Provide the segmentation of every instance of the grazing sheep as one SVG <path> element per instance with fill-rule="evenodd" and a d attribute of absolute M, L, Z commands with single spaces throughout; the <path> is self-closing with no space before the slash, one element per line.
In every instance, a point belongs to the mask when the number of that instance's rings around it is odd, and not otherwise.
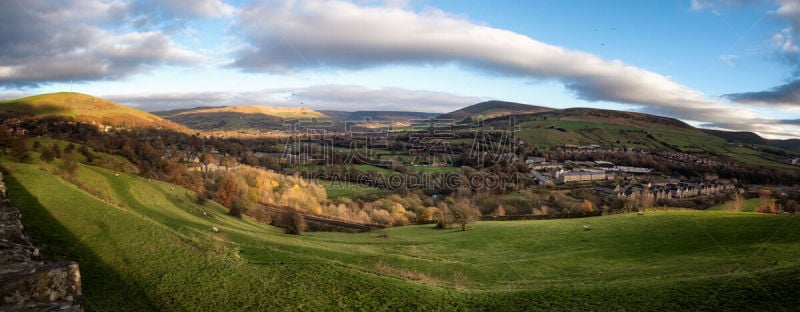
<path fill-rule="evenodd" d="M 220 232 L 219 228 L 215 227 L 212 227 L 212 231 L 215 233 L 219 233 Z"/>
<path fill-rule="evenodd" d="M 208 213 L 204 211 L 201 213 L 205 216 L 208 216 Z"/>
<path fill-rule="evenodd" d="M 643 216 L 646 214 L 644 212 L 640 211 L 638 211 L 637 214 L 639 216 Z"/>
<path fill-rule="evenodd" d="M 171 187 L 170 190 L 173 191 L 176 189 L 173 187 Z"/>
<path fill-rule="evenodd" d="M 588 225 L 583 225 L 583 227 L 582 227 L 584 231 L 588 231 L 590 230 L 590 226 Z"/>

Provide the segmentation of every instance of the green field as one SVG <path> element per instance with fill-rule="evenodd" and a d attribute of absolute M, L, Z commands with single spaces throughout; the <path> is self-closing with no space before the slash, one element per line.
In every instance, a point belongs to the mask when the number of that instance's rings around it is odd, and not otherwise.
<path fill-rule="evenodd" d="M 82 164 L 74 176 L 90 193 L 52 174 L 52 166 L 40 163 L 20 164 L 1 156 L 12 202 L 22 210 L 26 232 L 42 247 L 48 260 L 74 260 L 80 263 L 87 308 L 91 310 L 354 310 L 714 310 L 794 310 L 800 303 L 796 285 L 800 285 L 800 217 L 709 211 L 648 212 L 645 217 L 629 214 L 592 218 L 537 221 L 480 222 L 469 226 L 467 231 L 433 229 L 431 225 L 409 226 L 357 234 L 335 233 L 305 233 L 301 236 L 285 235 L 281 229 L 227 216 L 223 208 L 211 202 L 198 206 L 191 191 L 167 184 Z M 222 229 L 218 235 L 211 232 L 213 225 Z M 591 231 L 582 231 L 583 224 L 591 225 Z"/>

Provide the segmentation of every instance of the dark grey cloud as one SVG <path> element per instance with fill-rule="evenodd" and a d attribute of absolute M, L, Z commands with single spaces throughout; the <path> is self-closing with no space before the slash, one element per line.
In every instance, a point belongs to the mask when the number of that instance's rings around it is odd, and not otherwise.
<path fill-rule="evenodd" d="M 131 8 L 128 3 L 93 0 L 53 2 L 40 0 L 25 1 L 0 1 L 0 71 L 0 86 L 8 88 L 15 87 L 35 86 L 44 83 L 60 81 L 85 81 L 122 78 L 158 66 L 196 64 L 204 59 L 201 55 L 179 47 L 169 36 L 159 30 L 137 31 L 119 31 L 117 23 L 130 18 Z"/>
<path fill-rule="evenodd" d="M 301 88 L 275 88 L 256 91 L 172 93 L 105 95 L 101 97 L 146 111 L 156 111 L 197 107 L 239 105 L 261 105 L 294 107 L 303 106 L 320 110 L 385 110 L 398 111 L 421 110 L 428 112 L 447 112 L 486 100 L 486 98 L 455 95 L 442 92 L 396 88 L 388 88 L 374 89 L 350 85 L 321 85 Z"/>
<path fill-rule="evenodd" d="M 800 125 L 800 119 L 783 119 L 785 120 L 780 120 L 781 125 L 782 124 L 789 125 Z"/>
<path fill-rule="evenodd" d="M 756 92 L 749 92 L 730 94 L 723 96 L 729 99 L 740 103 L 761 105 L 768 106 L 773 106 L 787 108 L 800 108 L 800 80 L 796 80 L 769 90 Z"/>

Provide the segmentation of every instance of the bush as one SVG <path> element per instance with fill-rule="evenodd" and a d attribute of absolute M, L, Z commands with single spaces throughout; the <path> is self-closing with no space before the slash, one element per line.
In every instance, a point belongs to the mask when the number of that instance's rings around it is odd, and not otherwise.
<path fill-rule="evenodd" d="M 205 190 L 203 190 L 201 191 L 196 193 L 196 203 L 199 205 L 204 205 L 207 201 L 209 197 L 209 193 Z"/>
<path fill-rule="evenodd" d="M 371 211 L 370 212 L 370 217 L 372 221 L 372 223 L 387 226 L 391 224 L 392 220 L 391 214 L 387 211 L 382 209 L 375 209 Z"/>
<path fill-rule="evenodd" d="M 305 231 L 306 227 L 304 216 L 300 213 L 294 210 L 286 212 L 282 214 L 282 223 L 285 229 L 285 234 L 300 235 L 302 231 Z"/>
<path fill-rule="evenodd" d="M 42 148 L 41 150 L 40 159 L 45 162 L 48 163 L 52 162 L 55 158 L 55 156 L 53 152 L 48 148 Z"/>
<path fill-rule="evenodd" d="M 232 216 L 239 218 L 245 213 L 246 213 L 246 206 L 243 201 L 238 198 L 234 200 L 229 209 L 229 214 Z"/>

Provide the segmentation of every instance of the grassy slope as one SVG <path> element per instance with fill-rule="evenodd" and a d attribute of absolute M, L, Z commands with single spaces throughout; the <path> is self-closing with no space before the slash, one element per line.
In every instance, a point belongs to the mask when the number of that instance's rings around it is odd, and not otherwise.
<path fill-rule="evenodd" d="M 748 305 L 752 308 L 780 308 L 800 304 L 793 287 L 800 282 L 800 218 L 743 213 L 681 211 L 567 220 L 503 222 L 480 222 L 466 232 L 434 230 L 427 226 L 412 226 L 359 234 L 309 233 L 301 237 L 287 236 L 275 228 L 225 216 L 223 208 L 211 202 L 202 207 L 193 202 L 191 192 L 171 185 L 83 165 L 75 176 L 92 187 L 107 203 L 50 174 L 46 164 L 19 164 L 3 159 L 13 202 L 22 209 L 27 232 L 45 247 L 45 254 L 52 259 L 71 259 L 80 261 L 88 305 L 93 310 L 121 309 L 140 310 L 158 308 L 169 310 L 262 310 L 267 309 L 346 310 L 447 309 L 513 309 L 527 306 L 545 309 L 630 309 L 634 310 L 720 308 Z M 216 236 L 209 231 L 213 225 L 223 230 Z M 582 224 L 591 224 L 592 232 L 579 230 Z M 201 210 L 209 211 L 214 217 L 203 217 Z M 384 232 L 389 238 L 375 237 Z"/>

